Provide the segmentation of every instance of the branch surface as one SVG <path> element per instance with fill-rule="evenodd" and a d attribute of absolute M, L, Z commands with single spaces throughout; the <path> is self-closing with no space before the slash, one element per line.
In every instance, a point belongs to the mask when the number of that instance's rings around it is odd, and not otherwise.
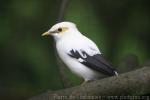
<path fill-rule="evenodd" d="M 116 76 L 112 77 L 110 77 L 103 79 L 91 82 L 84 85 L 73 87 L 71 88 L 54 91 L 48 91 L 44 93 L 34 97 L 28 100 L 64 100 L 68 99 L 77 100 L 82 98 L 85 96 L 112 96 L 129 95 L 142 95 L 150 93 L 150 67 L 144 67 L 140 69 L 139 69 L 129 72 L 122 74 L 120 74 L 117 78 Z"/>

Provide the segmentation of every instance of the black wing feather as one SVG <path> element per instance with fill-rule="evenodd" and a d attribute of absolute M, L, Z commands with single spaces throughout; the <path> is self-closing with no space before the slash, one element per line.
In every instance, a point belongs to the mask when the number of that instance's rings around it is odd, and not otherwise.
<path fill-rule="evenodd" d="M 101 54 L 97 54 L 92 56 L 88 55 L 85 51 L 82 51 L 82 54 L 87 56 L 85 57 L 87 58 L 83 58 L 78 51 L 71 50 L 69 54 L 68 54 L 70 57 L 78 59 L 81 58 L 85 61 L 81 62 L 79 62 L 90 68 L 101 72 L 105 74 L 105 75 L 109 75 L 110 76 L 115 75 L 115 71 L 117 71 L 113 68 L 112 67 L 102 56 Z"/>

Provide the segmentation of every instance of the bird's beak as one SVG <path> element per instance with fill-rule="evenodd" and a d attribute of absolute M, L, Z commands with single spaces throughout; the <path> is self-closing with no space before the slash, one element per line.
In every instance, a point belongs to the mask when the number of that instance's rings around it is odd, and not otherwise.
<path fill-rule="evenodd" d="M 48 32 L 43 33 L 42 36 L 46 36 L 50 35 L 50 32 L 46 31 Z"/>
<path fill-rule="evenodd" d="M 44 33 L 43 32 L 42 36 L 48 36 L 52 34 L 59 32 L 57 31 L 48 31 Z"/>

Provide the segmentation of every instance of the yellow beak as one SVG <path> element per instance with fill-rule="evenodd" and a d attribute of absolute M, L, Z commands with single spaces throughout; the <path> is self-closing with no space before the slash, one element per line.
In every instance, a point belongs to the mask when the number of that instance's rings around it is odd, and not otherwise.
<path fill-rule="evenodd" d="M 47 36 L 51 34 L 48 32 L 46 32 L 41 35 L 43 36 Z"/>

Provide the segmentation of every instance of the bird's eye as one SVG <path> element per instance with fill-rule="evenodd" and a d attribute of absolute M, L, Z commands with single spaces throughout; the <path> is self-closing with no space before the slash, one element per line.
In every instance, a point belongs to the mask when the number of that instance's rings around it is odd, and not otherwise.
<path fill-rule="evenodd" d="M 61 32 L 62 32 L 62 28 L 58 28 L 58 31 Z"/>

